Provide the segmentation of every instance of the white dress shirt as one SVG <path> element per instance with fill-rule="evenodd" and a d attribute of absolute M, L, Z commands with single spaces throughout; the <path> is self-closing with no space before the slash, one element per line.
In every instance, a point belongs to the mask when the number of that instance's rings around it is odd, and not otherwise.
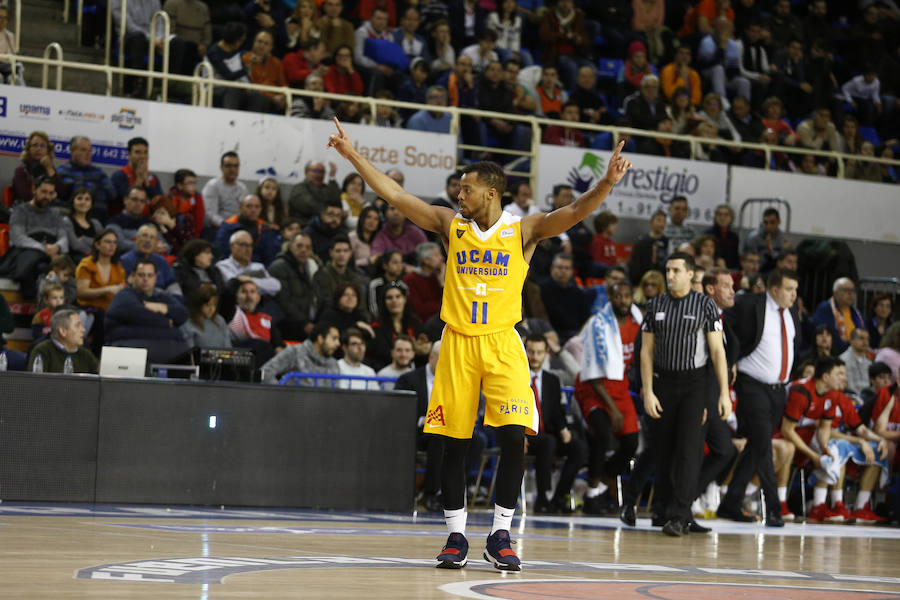
<path fill-rule="evenodd" d="M 219 270 L 223 277 L 226 283 L 230 280 L 240 275 L 246 275 L 252 278 L 257 284 L 260 294 L 265 295 L 274 296 L 282 289 L 281 281 L 269 274 L 264 265 L 256 262 L 249 262 L 247 266 L 241 266 L 233 257 L 229 256 L 228 258 L 218 261 L 215 265 Z"/>
<path fill-rule="evenodd" d="M 789 379 L 794 357 L 794 347 L 793 342 L 795 334 L 794 322 L 789 309 L 785 309 L 783 313 L 779 313 L 779 307 L 767 291 L 764 315 L 764 324 L 761 338 L 756 348 L 747 356 L 738 361 L 738 371 L 766 384 L 786 383 Z M 778 381 L 782 363 L 781 315 L 784 320 L 787 337 L 787 375 L 783 381 Z"/>

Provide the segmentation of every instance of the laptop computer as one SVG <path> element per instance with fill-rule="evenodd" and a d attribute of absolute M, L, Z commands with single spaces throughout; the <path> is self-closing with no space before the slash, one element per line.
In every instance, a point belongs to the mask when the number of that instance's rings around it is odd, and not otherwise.
<path fill-rule="evenodd" d="M 103 346 L 101 355 L 100 368 L 100 377 L 120 377 L 145 378 L 148 352 L 146 348 L 138 348 Z"/>

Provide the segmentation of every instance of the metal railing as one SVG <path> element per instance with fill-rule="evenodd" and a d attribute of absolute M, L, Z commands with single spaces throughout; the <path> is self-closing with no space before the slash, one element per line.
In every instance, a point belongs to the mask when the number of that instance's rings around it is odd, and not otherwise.
<path fill-rule="evenodd" d="M 42 87 L 46 90 L 48 82 L 49 68 L 53 63 L 49 62 L 49 56 L 51 52 L 55 52 L 56 56 L 55 60 L 56 74 L 56 90 L 62 90 L 63 72 L 62 64 L 63 62 L 63 49 L 59 43 L 54 42 L 47 45 L 43 53 L 43 58 L 48 61 L 42 65 Z"/>
<path fill-rule="evenodd" d="M 541 126 L 556 125 L 597 133 L 611 133 L 614 148 L 622 136 L 660 138 L 687 143 L 691 150 L 691 158 L 696 158 L 698 145 L 705 144 L 729 148 L 760 151 L 765 158 L 764 169 L 770 169 L 772 153 L 807 154 L 827 158 L 836 162 L 839 177 L 844 177 L 846 161 L 858 161 L 900 167 L 900 160 L 786 146 L 772 146 L 761 143 L 702 138 L 682 134 L 668 133 L 625 127 L 568 122 L 534 116 L 489 112 L 477 109 L 448 106 L 424 105 L 395 100 L 380 99 L 370 96 L 358 96 L 262 85 L 245 82 L 216 79 L 213 69 L 206 63 L 200 63 L 192 75 L 169 74 L 167 60 L 160 74 L 152 70 L 130 69 L 123 66 L 100 65 L 65 61 L 58 59 L 5 55 L 10 60 L 31 64 L 56 66 L 61 73 L 64 68 L 105 73 L 107 80 L 106 95 L 112 95 L 112 76 L 117 75 L 121 78 L 126 75 L 154 79 L 183 82 L 192 85 L 194 105 L 212 107 L 215 87 L 228 87 L 257 92 L 272 92 L 286 95 L 285 115 L 290 115 L 292 104 L 297 97 L 320 98 L 341 102 L 353 102 L 365 104 L 373 118 L 378 105 L 387 105 L 397 108 L 443 112 L 451 114 L 450 134 L 457 135 L 460 130 L 460 117 L 466 116 L 501 119 L 527 125 L 532 129 L 531 144 L 529 150 L 518 150 L 461 144 L 458 149 L 491 152 L 530 160 L 530 169 L 526 171 L 507 170 L 508 175 L 528 177 L 534 189 L 537 185 L 535 163 L 541 141 Z M 163 84 L 161 100 L 168 101 L 168 87 Z M 119 63 L 124 63 L 124 51 L 120 50 Z M 108 11 L 107 27 L 111 27 L 111 12 Z M 124 36 L 120 40 L 120 49 L 124 47 Z M 122 0 L 123 9 L 127 8 L 127 0 Z M 125 22 L 123 10 L 122 30 Z"/>
<path fill-rule="evenodd" d="M 170 40 L 170 36 L 171 28 L 169 15 L 163 11 L 158 11 L 153 16 L 151 21 L 149 42 L 148 59 L 148 71 L 152 74 L 155 69 L 156 29 L 158 21 L 161 19 L 163 23 L 163 43 L 161 73 L 162 86 L 161 95 L 163 101 L 167 101 L 168 83 L 167 76 L 169 72 Z M 146 87 L 146 98 L 151 98 L 155 79 L 151 74 Z"/>
<path fill-rule="evenodd" d="M 22 9 L 21 4 L 21 0 L 14 0 L 14 10 L 15 14 L 14 23 L 14 30 L 15 36 L 14 45 L 14 49 L 17 54 L 20 52 L 21 37 L 21 15 Z M 10 64 L 14 65 L 16 63 L 12 62 Z"/>

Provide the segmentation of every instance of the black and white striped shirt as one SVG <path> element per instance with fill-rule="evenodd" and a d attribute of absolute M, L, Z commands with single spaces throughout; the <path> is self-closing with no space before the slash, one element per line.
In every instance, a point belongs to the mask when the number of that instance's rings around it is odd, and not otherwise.
<path fill-rule="evenodd" d="M 685 371 L 700 368 L 706 365 L 709 357 L 705 333 L 722 330 L 715 301 L 705 295 L 692 291 L 682 298 L 676 298 L 668 293 L 652 298 L 647 305 L 647 311 L 643 321 L 642 330 L 654 334 L 654 369 L 668 371 Z"/>

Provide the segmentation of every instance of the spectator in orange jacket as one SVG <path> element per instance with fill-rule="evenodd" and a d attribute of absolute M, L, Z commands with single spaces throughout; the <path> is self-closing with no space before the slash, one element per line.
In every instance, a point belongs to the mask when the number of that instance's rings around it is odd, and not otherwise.
<path fill-rule="evenodd" d="M 282 62 L 271 54 L 274 43 L 274 36 L 268 30 L 261 30 L 256 34 L 251 51 L 242 55 L 242 60 L 248 71 L 251 81 L 256 84 L 283 87 L 287 85 Z M 267 99 L 267 108 L 269 112 L 275 112 L 284 111 L 287 96 L 281 93 L 267 91 L 263 93 Z"/>
<path fill-rule="evenodd" d="M 682 45 L 677 51 L 673 62 L 665 66 L 660 73 L 660 79 L 663 92 L 667 100 L 672 100 L 675 90 L 683 86 L 689 90 L 691 106 L 699 106 L 702 99 L 702 87 L 700 77 L 696 70 L 690 68 L 691 58 L 691 48 Z"/>

